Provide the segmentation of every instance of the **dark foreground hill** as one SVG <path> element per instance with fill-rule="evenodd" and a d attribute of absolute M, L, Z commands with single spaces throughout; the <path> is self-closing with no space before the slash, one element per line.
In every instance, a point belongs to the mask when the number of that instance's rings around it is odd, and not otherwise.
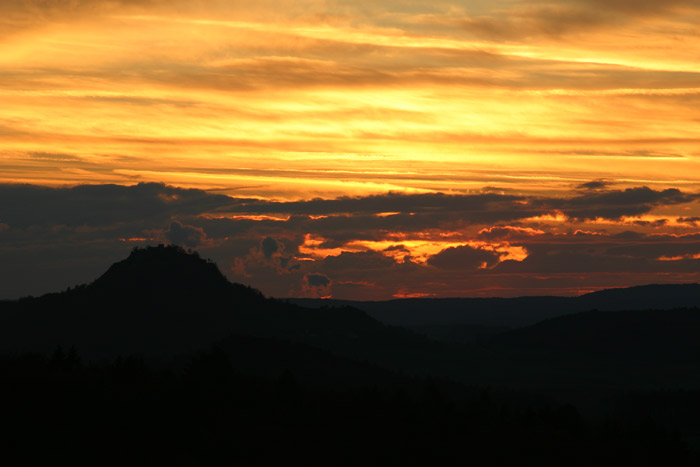
<path fill-rule="evenodd" d="M 234 335 L 260 339 L 275 339 L 268 348 L 279 348 L 285 342 L 307 345 L 343 357 L 362 361 L 366 360 L 392 367 L 405 368 L 404 362 L 419 368 L 424 354 L 434 352 L 439 346 L 405 330 L 381 324 L 360 310 L 344 307 L 331 310 L 306 308 L 265 298 L 259 291 L 228 281 L 214 264 L 174 246 L 161 246 L 134 250 L 128 258 L 111 266 L 107 272 L 91 284 L 40 297 L 0 303 L 0 352 L 50 352 L 58 346 L 75 347 L 80 355 L 90 359 L 113 358 L 119 355 L 135 354 L 167 360 L 205 349 Z M 250 350 L 250 358 L 256 360 L 260 352 Z M 299 348 L 290 348 L 281 353 L 292 354 Z M 261 344 L 248 340 L 251 347 Z"/>
<path fill-rule="evenodd" d="M 700 356 L 700 309 L 615 311 L 608 312 L 598 311 L 583 312 L 543 321 L 534 325 L 506 332 L 493 338 L 495 344 L 514 348 L 591 356 L 603 356 L 611 360 L 636 360 L 643 359 L 647 361 L 663 360 L 673 356 L 677 361 L 696 362 Z"/>
<path fill-rule="evenodd" d="M 291 303 L 268 299 L 249 287 L 229 283 L 214 264 L 175 246 L 138 249 L 91 284 L 58 293 L 0 304 L 0 400 L 4 400 L 3 423 L 11 434 L 0 440 L 3 457 L 23 456 L 11 466 L 44 463 L 134 464 L 134 451 L 145 452 L 141 463 L 189 465 L 393 465 L 692 465 L 693 455 L 675 429 L 683 427 L 683 434 L 700 435 L 692 424 L 700 415 L 700 393 L 627 396 L 599 419 L 582 418 L 573 406 L 551 400 L 551 396 L 579 402 L 577 391 L 592 400 L 603 394 L 619 396 L 630 388 L 618 375 L 625 374 L 639 387 L 639 377 L 657 381 L 667 372 L 700 374 L 690 339 L 698 325 L 695 315 L 663 315 L 644 322 L 644 314 L 621 314 L 615 326 L 570 316 L 571 322 L 552 320 L 479 345 L 440 344 L 380 322 L 353 307 L 308 309 Z M 636 352 L 626 359 L 608 359 L 610 352 L 651 342 L 633 340 L 642 333 L 667 350 L 653 367 L 645 366 L 650 353 Z M 683 329 L 666 340 L 653 333 Z M 660 424 L 648 408 L 662 407 Z M 454 381 L 415 375 L 449 375 Z M 688 357 L 678 360 L 678 352 L 689 352 Z M 682 383 L 696 381 L 689 375 Z"/>
<path fill-rule="evenodd" d="M 694 456 L 680 437 L 651 420 L 621 424 L 583 419 L 571 405 L 519 408 L 493 398 L 487 393 L 467 393 L 458 398 L 450 397 L 441 386 L 427 380 L 418 390 L 403 386 L 388 388 L 369 387 L 338 390 L 312 388 L 299 384 L 293 374 L 286 373 L 277 378 L 259 378 L 240 372 L 223 351 L 216 350 L 193 357 L 181 373 L 152 368 L 141 360 L 129 358 L 98 365 L 83 365 L 75 356 L 55 354 L 51 357 L 0 357 L 0 395 L 3 401 L 3 426 L 7 429 L 0 442 L 6 465 L 91 465 L 274 466 L 285 465 L 326 466 L 463 466 L 467 465 L 510 466 L 535 465 L 544 467 L 575 466 L 691 466 Z"/>
<path fill-rule="evenodd" d="M 113 265 L 93 283 L 42 297 L 0 303 L 0 353 L 51 352 L 57 347 L 72 348 L 89 360 L 109 359 L 122 355 L 141 355 L 153 361 L 177 362 L 216 344 L 226 349 L 239 366 L 262 375 L 277 375 L 286 368 L 322 384 L 341 385 L 354 381 L 389 381 L 395 378 L 384 369 L 410 374 L 452 378 L 462 383 L 517 388 L 563 398 L 604 394 L 627 389 L 700 386 L 700 348 L 694 337 L 700 334 L 698 312 L 607 312 L 572 314 L 580 307 L 614 308 L 632 303 L 657 303 L 675 290 L 675 303 L 693 301 L 697 285 L 653 286 L 605 291 L 574 298 L 556 297 L 528 297 L 516 299 L 488 299 L 400 300 L 383 303 L 397 316 L 425 316 L 428 311 L 437 316 L 488 316 L 492 321 L 507 315 L 512 323 L 519 315 L 521 322 L 554 313 L 567 315 L 508 333 L 508 326 L 436 324 L 437 332 L 459 341 L 467 332 L 481 337 L 466 344 L 433 341 L 399 327 L 383 324 L 359 309 L 345 305 L 335 308 L 306 308 L 293 303 L 269 299 L 256 290 L 229 282 L 213 263 L 174 246 L 135 249 L 128 258 Z M 468 303 L 479 304 L 474 310 L 459 308 Z M 536 307 L 549 302 L 541 311 Z"/>
<path fill-rule="evenodd" d="M 573 314 L 544 321 L 531 326 L 513 330 L 493 337 L 491 345 L 512 355 L 517 355 L 521 365 L 545 369 L 544 380 L 552 381 L 551 375 L 557 375 L 559 381 L 591 391 L 592 386 L 596 389 L 632 388 L 654 390 L 662 388 L 695 388 L 700 386 L 700 308 L 670 310 L 592 311 Z"/>

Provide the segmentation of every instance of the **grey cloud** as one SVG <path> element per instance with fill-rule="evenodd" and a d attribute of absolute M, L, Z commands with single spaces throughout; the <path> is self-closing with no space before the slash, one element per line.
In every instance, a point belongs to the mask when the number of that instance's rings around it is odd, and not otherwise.
<path fill-rule="evenodd" d="M 437 280 L 435 268 L 430 268 L 411 262 L 399 262 L 376 251 L 365 251 L 363 252 L 346 252 L 310 263 L 309 267 L 313 267 L 314 273 L 321 273 L 334 279 L 332 284 L 333 293 L 346 298 L 383 299 L 390 298 L 399 289 L 412 288 L 415 283 L 424 288 L 431 288 Z"/>
<path fill-rule="evenodd" d="M 91 226 L 110 225 L 122 222 L 167 220 L 174 215 L 197 215 L 231 203 L 232 199 L 226 196 L 210 194 L 201 190 L 177 188 L 155 183 L 141 183 L 133 186 L 109 185 L 81 185 L 71 188 L 50 188 L 28 185 L 0 185 L 0 221 L 19 226 L 42 225 Z"/>
<path fill-rule="evenodd" d="M 332 280 L 324 274 L 318 273 L 306 273 L 302 280 L 302 293 L 311 297 L 322 297 L 330 295 L 332 283 Z"/>
<path fill-rule="evenodd" d="M 329 256 L 323 260 L 323 267 L 335 271 L 347 271 L 351 270 L 362 271 L 370 271 L 389 270 L 397 263 L 392 259 L 380 253 L 372 251 L 365 252 L 343 252 L 336 256 Z"/>
<path fill-rule="evenodd" d="M 595 180 L 578 185 L 577 189 L 592 190 L 600 190 L 608 187 L 610 183 L 604 180 Z"/>
<path fill-rule="evenodd" d="M 212 194 L 201 190 L 177 188 L 154 183 L 129 186 L 107 185 L 89 185 L 58 189 L 24 185 L 0 185 L 0 222 L 18 228 L 64 226 L 73 229 L 83 226 L 93 228 L 116 228 L 121 225 L 131 225 L 135 228 L 154 229 L 166 222 L 177 220 L 205 230 L 210 238 L 221 239 L 236 235 L 256 235 L 265 239 L 261 247 L 265 256 L 270 257 L 280 245 L 276 239 L 281 236 L 290 242 L 290 252 L 302 243 L 304 233 L 314 233 L 326 237 L 330 243 L 323 246 L 331 248 L 355 239 L 380 240 L 391 231 L 422 231 L 441 228 L 458 229 L 467 225 L 494 226 L 483 238 L 494 238 L 505 235 L 524 237 L 528 232 L 505 232 L 499 223 L 510 222 L 559 211 L 574 219 L 616 218 L 644 214 L 658 206 L 686 204 L 697 200 L 698 196 L 675 189 L 657 190 L 641 187 L 618 190 L 591 190 L 566 198 L 504 195 L 495 193 L 460 195 L 449 195 L 437 193 L 412 195 L 397 193 L 351 198 L 325 199 L 291 202 L 269 202 Z M 197 217 L 209 213 L 225 216 L 229 214 L 282 214 L 291 216 L 288 221 L 259 221 L 244 219 Z M 400 214 L 385 216 L 375 215 L 383 212 L 396 212 Z M 324 215 L 329 217 L 313 219 L 312 215 Z"/>
<path fill-rule="evenodd" d="M 610 236 L 615 239 L 624 240 L 639 240 L 645 238 L 644 234 L 637 232 L 629 230 L 627 230 L 614 235 Z"/>
<path fill-rule="evenodd" d="M 689 259 L 682 261 L 660 261 L 659 257 L 688 257 L 700 253 L 700 247 L 697 238 L 690 236 L 680 240 L 672 237 L 645 236 L 641 235 L 625 236 L 625 240 L 636 240 L 633 244 L 617 243 L 609 240 L 624 238 L 619 236 L 610 236 L 597 243 L 581 244 L 574 242 L 563 244 L 548 243 L 527 245 L 528 257 L 522 261 L 505 261 L 494 267 L 496 273 L 516 274 L 579 274 L 604 273 L 629 274 L 651 273 L 694 272 L 690 266 L 700 264 L 698 260 Z"/>
<path fill-rule="evenodd" d="M 502 195 L 498 194 L 450 195 L 439 193 L 419 194 L 411 195 L 400 193 L 391 192 L 383 195 L 374 195 L 363 197 L 344 197 L 333 199 L 315 199 L 308 201 L 286 202 L 250 202 L 235 209 L 244 212 L 282 213 L 316 215 L 343 213 L 351 213 L 355 214 L 366 213 L 398 212 L 407 214 L 413 212 L 435 212 L 447 210 L 457 211 L 470 210 L 484 210 L 505 205 L 509 206 L 515 202 L 525 200 L 523 196 Z"/>
<path fill-rule="evenodd" d="M 646 237 L 647 243 L 640 243 L 624 245 L 612 245 L 605 249 L 604 253 L 608 255 L 631 257 L 654 259 L 661 257 L 678 257 L 688 255 L 700 254 L 700 234 L 690 235 L 683 238 L 661 237 Z"/>
<path fill-rule="evenodd" d="M 640 215 L 651 211 L 654 207 L 662 205 L 673 205 L 689 203 L 698 199 L 698 194 L 686 194 L 675 188 L 658 191 L 645 187 L 629 188 L 622 191 L 593 192 L 566 199 L 543 199 L 538 201 L 541 206 L 547 206 L 560 210 L 570 217 L 577 219 L 589 219 L 600 218 L 617 219 L 623 216 L 631 216 Z"/>
<path fill-rule="evenodd" d="M 378 226 L 388 226 L 393 223 L 407 225 L 421 223 L 420 215 L 430 217 L 429 221 L 455 219 L 474 224 L 521 219 L 560 210 L 571 217 L 580 219 L 603 218 L 616 219 L 622 216 L 631 216 L 645 213 L 657 206 L 689 203 L 698 199 L 698 194 L 688 194 L 674 188 L 658 191 L 644 186 L 622 190 L 593 191 L 566 198 L 527 197 L 492 193 L 468 195 L 449 195 L 438 193 L 412 195 L 396 193 L 354 198 L 321 199 L 285 203 L 257 201 L 241 204 L 230 209 L 242 212 L 301 214 L 312 215 L 353 214 L 366 214 L 398 211 L 400 215 L 364 219 Z M 337 223 L 358 226 L 357 217 L 331 217 L 319 220 L 326 224 Z"/>
<path fill-rule="evenodd" d="M 488 240 L 502 240 L 506 239 L 510 240 L 517 239 L 527 239 L 533 236 L 543 234 L 543 231 L 518 227 L 508 226 L 496 226 L 483 229 L 477 235 L 478 238 Z"/>
<path fill-rule="evenodd" d="M 267 237 L 261 241 L 261 250 L 266 259 L 270 259 L 274 253 L 280 252 L 280 246 L 274 238 L 270 237 Z"/>
<path fill-rule="evenodd" d="M 201 245 L 206 238 L 205 232 L 200 228 L 189 225 L 184 225 L 177 221 L 175 221 L 170 224 L 170 229 L 164 233 L 169 242 L 179 245 L 191 248 L 194 248 Z"/>
<path fill-rule="evenodd" d="M 450 247 L 431 257 L 428 262 L 431 265 L 443 269 L 474 270 L 494 265 L 498 260 L 498 256 L 493 252 L 474 248 L 467 246 L 460 246 L 458 247 Z"/>
<path fill-rule="evenodd" d="M 254 234 L 259 241 L 260 235 L 267 235 L 280 234 L 292 230 L 299 229 L 303 230 L 310 220 L 305 217 L 303 222 L 283 222 L 268 220 L 262 220 L 227 218 L 213 218 L 201 217 L 190 221 L 202 227 L 206 231 L 209 238 L 222 239 L 235 235 L 245 235 L 248 233 Z M 258 234 L 255 232 L 266 232 L 263 234 Z"/>
<path fill-rule="evenodd" d="M 36 292 L 38 285 L 21 285 L 35 268 L 45 292 L 76 283 L 68 277 L 94 278 L 93 274 L 127 254 L 130 248 L 164 237 L 187 246 L 199 246 L 237 280 L 262 288 L 263 292 L 283 296 L 297 294 L 299 285 L 306 286 L 305 293 L 320 294 L 322 279 L 303 280 L 304 274 L 326 276 L 336 292 L 343 289 L 342 282 L 383 284 L 365 293 L 391 297 L 393 284 L 411 284 L 425 289 L 452 290 L 447 284 L 456 277 L 508 274 L 554 273 L 691 271 L 698 263 L 691 259 L 699 240 L 693 236 L 647 235 L 631 231 L 609 236 L 547 234 L 529 230 L 525 219 L 559 210 L 576 220 L 644 213 L 661 206 L 694 202 L 698 196 L 675 189 L 659 190 L 642 187 L 620 190 L 596 190 L 574 191 L 567 197 L 515 196 L 495 193 L 454 195 L 438 194 L 413 195 L 397 193 L 363 197 L 281 203 L 237 198 L 155 184 L 128 186 L 102 185 L 55 189 L 20 185 L 0 185 L 0 298 Z M 393 260 L 381 252 L 347 252 L 313 261 L 298 252 L 307 233 L 326 240 L 322 248 L 336 248 L 356 239 L 385 241 L 394 232 L 427 232 L 437 229 L 471 232 L 485 240 L 504 241 L 526 248 L 530 255 L 524 262 L 507 261 L 496 265 L 499 254 L 467 247 L 451 248 L 432 257 L 427 265 Z M 254 220 L 222 217 L 237 213 L 290 215 L 287 221 Z M 400 240 L 396 242 L 391 256 L 404 256 Z M 680 261 L 658 261 L 658 256 L 688 257 Z M 81 274 L 69 274 L 67 268 L 80 268 Z M 376 216 L 385 212 L 400 212 L 390 216 Z M 316 214 L 330 216 L 316 219 L 309 217 Z M 572 230 L 578 227 L 566 224 L 563 228 Z M 84 261 L 71 255 L 84 255 Z M 485 263 L 489 269 L 477 269 Z"/>
<path fill-rule="evenodd" d="M 308 284 L 313 287 L 326 287 L 330 286 L 332 282 L 330 278 L 323 274 L 314 274 L 310 273 L 305 275 L 305 279 Z"/>
<path fill-rule="evenodd" d="M 545 245 L 528 248 L 529 255 L 524 261 L 505 261 L 496 266 L 495 271 L 499 273 L 511 274 L 515 273 L 524 274 L 553 274 L 619 273 L 649 271 L 658 271 L 658 266 L 655 261 L 645 258 L 606 254 L 604 248 L 594 247 L 583 247 L 579 245 Z"/>
<path fill-rule="evenodd" d="M 492 226 L 478 235 L 485 239 L 509 238 L 526 240 L 539 232 L 527 229 L 522 223 L 524 219 L 560 211 L 576 221 L 599 218 L 613 219 L 644 214 L 659 206 L 680 205 L 698 200 L 698 195 L 682 192 L 676 189 L 656 190 L 644 187 L 622 190 L 588 190 L 584 192 L 574 192 L 572 196 L 561 198 L 504 195 L 498 194 L 453 195 L 437 194 L 413 195 L 394 193 L 356 198 L 345 198 L 291 202 L 274 202 L 237 200 L 231 199 L 231 204 L 221 209 L 230 212 L 252 214 L 278 214 L 290 216 L 288 221 L 253 221 L 245 219 L 202 219 L 198 225 L 206 225 L 206 232 L 213 237 L 227 237 L 232 231 L 239 234 L 258 231 L 274 238 L 294 232 L 298 232 L 288 251 L 294 251 L 303 241 L 303 233 L 314 233 L 327 239 L 324 248 L 336 248 L 351 240 L 385 240 L 387 232 L 421 232 L 434 229 L 459 230 L 469 226 Z M 383 212 L 399 212 L 394 215 L 376 216 Z M 314 214 L 328 217 L 313 219 Z"/>
<path fill-rule="evenodd" d="M 665 225 L 669 222 L 665 219 L 657 219 L 659 220 L 652 221 L 638 220 L 634 221 L 634 224 L 642 226 L 648 226 L 657 228 Z"/>

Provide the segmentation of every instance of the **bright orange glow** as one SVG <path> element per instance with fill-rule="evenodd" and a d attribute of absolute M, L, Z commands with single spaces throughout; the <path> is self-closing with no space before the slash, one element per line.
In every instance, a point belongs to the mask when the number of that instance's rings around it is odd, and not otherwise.
<path fill-rule="evenodd" d="M 477 233 L 481 235 L 486 234 L 493 233 L 496 229 L 500 229 L 508 231 L 510 233 L 531 236 L 542 235 L 546 233 L 543 230 L 526 227 L 521 227 L 505 226 L 496 228 L 492 227 L 482 229 Z"/>
<path fill-rule="evenodd" d="M 678 261 L 685 260 L 700 259 L 700 253 L 695 253 L 697 254 L 690 254 L 674 256 L 671 257 L 667 256 L 661 256 L 657 259 L 660 261 Z"/>
<path fill-rule="evenodd" d="M 674 217 L 655 215 L 642 215 L 640 216 L 623 216 L 620 218 L 615 220 L 599 218 L 589 221 L 594 224 L 605 225 L 625 225 L 656 224 L 657 226 L 661 224 L 668 226 L 677 226 L 681 225 Z"/>
<path fill-rule="evenodd" d="M 458 3 L 412 5 L 392 0 L 371 6 L 309 0 L 234 4 L 218 1 L 128 2 L 95 0 L 90 8 L 75 3 L 63 10 L 19 1 L 4 7 L 0 89 L 3 111 L 0 120 L 0 182 L 27 182 L 52 185 L 106 182 L 158 181 L 183 186 L 218 189 L 245 196 L 281 199 L 302 199 L 400 191 L 404 192 L 465 191 L 491 186 L 522 191 L 561 190 L 595 178 L 624 179 L 623 183 L 666 186 L 695 185 L 700 171 L 696 97 L 700 94 L 697 66 L 700 44 L 691 32 L 700 16 L 697 6 L 659 8 L 652 14 L 610 12 L 611 19 L 581 30 L 569 2 L 560 6 L 563 24 L 555 24 L 535 6 L 527 8 L 503 1 L 465 7 Z"/>
<path fill-rule="evenodd" d="M 574 236 L 579 235 L 599 236 L 604 236 L 604 234 L 600 232 L 591 231 L 578 229 L 579 230 L 574 231 L 573 234 Z"/>
<path fill-rule="evenodd" d="M 231 219 L 246 220 L 263 221 L 265 220 L 283 222 L 289 220 L 289 216 L 283 217 L 279 217 L 264 215 L 233 215 L 226 217 Z"/>
<path fill-rule="evenodd" d="M 299 251 L 314 258 L 322 259 L 331 256 L 337 256 L 344 252 L 353 253 L 367 251 L 378 252 L 393 259 L 398 263 L 408 260 L 420 264 L 424 264 L 433 256 L 449 248 L 454 248 L 466 246 L 473 248 L 497 253 L 500 261 L 510 260 L 522 261 L 528 256 L 527 251 L 524 247 L 511 245 L 507 243 L 492 243 L 476 241 L 457 242 L 443 241 L 428 241 L 420 239 L 396 241 L 392 240 L 374 241 L 356 240 L 345 243 L 342 247 L 326 248 L 322 246 L 326 239 L 307 234 L 303 245 L 299 247 Z"/>
<path fill-rule="evenodd" d="M 393 294 L 392 297 L 402 299 L 407 298 L 423 298 L 433 296 L 434 294 L 425 293 L 417 292 L 408 292 L 404 290 L 405 291 L 400 291 Z"/>
<path fill-rule="evenodd" d="M 325 248 L 321 246 L 327 239 L 309 234 L 306 234 L 304 242 L 299 248 L 299 252 L 303 254 L 311 256 L 314 259 L 322 259 L 331 256 L 337 256 L 344 252 L 352 252 L 363 251 L 360 249 L 352 249 L 345 247 L 329 248 Z"/>
<path fill-rule="evenodd" d="M 530 222 L 558 223 L 565 223 L 570 219 L 565 214 L 559 211 L 555 211 L 545 215 L 535 216 L 525 219 L 525 221 Z"/>

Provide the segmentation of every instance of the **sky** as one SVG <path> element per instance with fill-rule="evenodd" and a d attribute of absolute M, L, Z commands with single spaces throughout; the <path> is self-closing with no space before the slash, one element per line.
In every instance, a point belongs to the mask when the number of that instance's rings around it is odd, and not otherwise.
<path fill-rule="evenodd" d="M 609 287 L 700 281 L 700 5 L 697 0 L 419 1 L 260 0 L 255 2 L 212 0 L 0 0 L 0 299 L 36 295 L 91 281 L 136 246 L 174 242 L 214 260 L 231 280 L 258 287 L 265 295 L 376 299 L 431 296 L 573 295 Z"/>

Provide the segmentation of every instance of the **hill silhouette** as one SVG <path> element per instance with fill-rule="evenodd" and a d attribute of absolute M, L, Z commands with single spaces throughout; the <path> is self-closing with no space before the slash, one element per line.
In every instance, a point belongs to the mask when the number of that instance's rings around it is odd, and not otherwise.
<path fill-rule="evenodd" d="M 599 397 L 618 396 L 631 389 L 700 388 L 700 346 L 694 339 L 700 332 L 700 310 L 597 312 L 573 313 L 514 330 L 478 325 L 461 327 L 457 332 L 498 332 L 494 338 L 467 345 L 437 342 L 381 322 L 352 306 L 306 308 L 293 303 L 266 298 L 258 290 L 228 281 L 214 263 L 176 246 L 138 248 L 91 283 L 40 297 L 0 303 L 0 388 L 5 399 L 15 401 L 8 415 L 16 435 L 8 440 L 15 451 L 26 454 L 33 443 L 50 444 L 68 460 L 78 446 L 86 446 L 98 456 L 125 440 L 158 456 L 176 440 L 197 464 L 214 464 L 221 455 L 242 465 L 277 465 L 291 459 L 321 465 L 340 453 L 351 452 L 338 465 L 465 465 L 659 465 L 663 461 L 684 466 L 688 456 L 679 437 L 664 430 L 680 426 L 692 436 L 700 436 L 694 422 L 700 414 L 700 392 L 622 397 L 613 413 L 625 426 L 583 419 L 573 407 L 553 401 L 573 402 L 597 415 L 605 411 Z M 567 298 L 551 297 L 550 309 L 538 310 L 543 301 L 537 298 L 480 300 L 484 317 L 492 305 L 493 317 L 525 315 L 525 321 L 541 313 L 571 313 Z M 427 303 L 438 316 L 469 313 L 460 299 L 390 302 L 398 316 L 404 303 L 408 315 L 425 316 Z M 630 303 L 623 290 L 577 297 L 588 304 L 609 302 L 614 307 Z M 647 422 L 648 406 L 661 411 L 665 425 Z M 66 429 L 57 435 L 54 420 L 67 420 Z M 111 430 L 117 434 L 107 439 L 100 433 Z M 677 408 L 674 402 L 687 400 L 689 405 Z M 167 458 L 177 461 L 179 453 L 172 451 Z M 145 358 L 120 358 L 137 353 Z"/>
<path fill-rule="evenodd" d="M 89 358 L 110 358 L 119 355 L 138 354 L 156 358 L 169 359 L 201 350 L 232 336 L 246 336 L 259 339 L 273 339 L 312 346 L 346 358 L 374 361 L 392 367 L 400 367 L 411 359 L 419 362 L 426 348 L 439 349 L 436 345 L 403 329 L 383 325 L 360 310 L 344 307 L 331 310 L 310 309 L 266 298 L 259 291 L 243 285 L 230 283 L 214 264 L 176 246 L 159 246 L 133 250 L 128 258 L 113 265 L 93 283 L 76 287 L 62 292 L 0 304 L 0 352 L 49 352 L 58 346 L 75 346 L 79 353 Z M 270 348 L 280 348 L 281 343 L 270 343 Z M 249 340 L 249 344 L 259 347 L 260 342 Z M 286 351 L 300 353 L 289 347 Z"/>
<path fill-rule="evenodd" d="M 260 295 L 259 292 L 230 283 L 214 263 L 203 259 L 196 252 L 188 253 L 177 246 L 161 246 L 155 247 L 135 248 L 125 260 L 113 264 L 106 272 L 91 284 L 89 288 L 90 292 L 142 293 L 148 291 L 154 296 L 187 296 L 210 293 L 218 294 L 234 286 L 239 296 L 247 294 Z"/>
<path fill-rule="evenodd" d="M 472 314 L 475 310 L 459 308 L 466 303 L 492 305 L 493 317 L 525 315 L 525 319 L 552 312 L 567 315 L 509 332 L 507 326 L 445 324 L 414 329 L 441 334 L 446 342 L 437 342 L 399 327 L 386 325 L 355 307 L 306 308 L 293 303 L 266 298 L 258 290 L 228 281 L 215 264 L 181 248 L 164 245 L 133 250 L 127 259 L 116 263 L 92 283 L 41 297 L 0 303 L 0 353 L 51 352 L 58 346 L 75 348 L 80 355 L 93 360 L 135 354 L 161 361 L 182 361 L 197 352 L 219 345 L 242 367 L 262 375 L 275 375 L 285 367 L 324 384 L 345 384 L 355 379 L 390 381 L 393 377 L 378 368 L 415 374 L 450 378 L 470 384 L 519 387 L 556 396 L 558 375 L 569 375 L 578 385 L 576 390 L 592 392 L 607 386 L 631 388 L 668 381 L 681 388 L 695 381 L 687 371 L 698 366 L 694 357 L 700 354 L 693 337 L 700 334 L 700 320 L 695 312 L 604 312 L 577 314 L 565 304 L 603 304 L 610 297 L 611 308 L 631 303 L 629 298 L 683 289 L 680 299 L 692 300 L 697 286 L 655 286 L 600 292 L 576 298 L 546 297 L 551 308 L 539 311 L 540 297 L 512 299 L 391 300 L 391 313 L 401 313 L 399 305 L 407 305 L 406 313 L 424 315 L 428 304 L 435 315 Z M 469 333 L 480 337 L 465 345 L 458 342 Z"/>

